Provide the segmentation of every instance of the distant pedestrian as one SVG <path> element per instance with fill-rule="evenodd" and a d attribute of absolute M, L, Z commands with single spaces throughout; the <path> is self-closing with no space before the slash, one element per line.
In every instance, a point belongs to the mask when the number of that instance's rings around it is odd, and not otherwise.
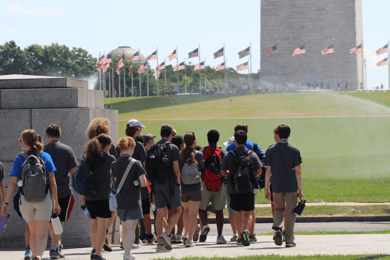
<path fill-rule="evenodd" d="M 24 130 L 19 140 L 21 147 L 25 152 L 21 153 L 15 158 L 10 175 L 11 179 L 8 189 L 7 195 L 4 201 L 1 211 L 2 216 L 6 215 L 9 203 L 14 192 L 19 183 L 24 189 L 20 198 L 20 211 L 28 225 L 31 232 L 31 249 L 34 260 L 40 260 L 46 247 L 47 241 L 49 223 L 52 211 L 59 216 L 61 209 L 58 204 L 57 191 L 57 187 L 54 172 L 57 170 L 50 155 L 43 151 L 43 144 L 39 141 L 38 134 L 32 129 Z M 42 174 L 42 180 L 48 180 L 48 183 L 36 183 L 26 182 L 26 176 L 31 173 L 28 168 L 22 166 L 26 163 L 31 163 L 40 164 L 42 159 L 44 166 L 41 171 L 37 171 L 36 174 Z M 35 197 L 39 194 L 43 194 L 47 193 L 42 200 Z M 34 191 L 26 194 L 26 190 Z M 23 183 L 19 182 L 23 179 Z M 48 184 L 50 188 L 47 190 Z"/>
<path fill-rule="evenodd" d="M 231 103 L 233 101 L 233 97 L 231 95 L 230 100 Z"/>
<path fill-rule="evenodd" d="M 135 239 L 135 231 L 138 224 L 138 220 L 143 218 L 142 205 L 140 191 L 140 187 L 146 187 L 147 180 L 146 180 L 144 168 L 140 161 L 136 160 L 132 157 L 136 144 L 132 137 L 123 137 L 118 141 L 117 146 L 120 150 L 120 157 L 111 166 L 112 172 L 114 177 L 116 190 L 122 181 L 123 183 L 119 193 L 117 194 L 118 208 L 117 212 L 122 224 L 122 240 L 125 251 L 124 260 L 133 260 L 136 258 L 130 252 Z M 127 171 L 128 176 L 124 176 Z"/>
<path fill-rule="evenodd" d="M 60 142 L 61 134 L 61 130 L 58 125 L 52 124 L 46 130 L 46 139 L 47 143 L 44 147 L 44 151 L 51 155 L 53 161 L 57 169 L 55 176 L 57 184 L 57 188 L 59 205 L 61 208 L 61 214 L 58 216 L 61 222 L 62 228 L 64 228 L 64 223 L 68 221 L 73 208 L 74 202 L 75 201 L 70 186 L 70 177 L 69 172 L 71 175 L 75 174 L 76 168 L 78 164 L 73 151 L 72 148 Z M 50 256 L 52 259 L 63 258 L 64 256 L 61 251 L 61 235 L 55 235 L 52 225 L 49 226 L 51 241 L 51 245 Z"/>
<path fill-rule="evenodd" d="M 348 86 L 348 82 L 346 80 L 345 87 L 345 91 L 347 91 Z"/>
<path fill-rule="evenodd" d="M 297 197 L 302 198 L 303 194 L 301 178 L 301 164 L 302 162 L 299 150 L 287 142 L 291 132 L 289 125 L 282 124 L 277 127 L 276 135 L 279 135 L 280 141 L 276 144 L 268 149 L 266 156 L 266 161 L 267 169 L 265 183 L 265 197 L 270 201 L 271 195 L 269 188 L 269 184 L 271 173 L 272 171 L 272 180 L 273 196 L 275 203 L 275 215 L 273 227 L 272 227 L 275 231 L 275 244 L 280 246 L 283 242 L 283 232 L 282 228 L 283 224 L 283 215 L 286 210 L 286 229 L 285 231 L 286 247 L 295 247 L 294 238 L 294 228 L 296 216 L 293 213 L 297 203 Z"/>

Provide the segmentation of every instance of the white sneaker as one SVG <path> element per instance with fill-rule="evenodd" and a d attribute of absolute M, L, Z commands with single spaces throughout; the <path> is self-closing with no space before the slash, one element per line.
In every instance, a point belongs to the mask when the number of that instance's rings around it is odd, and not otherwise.
<path fill-rule="evenodd" d="M 157 245 L 157 249 L 156 252 L 159 253 L 171 252 L 172 251 L 168 249 L 164 246 L 166 245 Z"/>
<path fill-rule="evenodd" d="M 230 240 L 231 242 L 235 242 L 238 241 L 238 235 L 236 234 L 234 234 L 232 238 Z"/>
<path fill-rule="evenodd" d="M 185 247 L 195 247 L 195 245 L 193 241 L 194 240 L 187 239 Z"/>
<path fill-rule="evenodd" d="M 159 238 L 161 239 L 164 244 L 164 245 L 168 250 L 172 250 L 172 245 L 169 238 L 166 234 L 167 233 L 163 233 Z"/>
<path fill-rule="evenodd" d="M 131 254 L 124 254 L 123 259 L 124 260 L 135 260 L 136 259 L 134 255 L 130 253 Z"/>

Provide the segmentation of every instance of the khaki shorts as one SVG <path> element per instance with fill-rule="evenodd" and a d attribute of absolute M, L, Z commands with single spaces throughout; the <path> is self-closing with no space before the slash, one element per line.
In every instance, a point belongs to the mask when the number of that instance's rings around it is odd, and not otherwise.
<path fill-rule="evenodd" d="M 222 184 L 222 186 L 219 192 L 212 192 L 208 191 L 203 181 L 202 183 L 202 189 L 203 187 L 202 196 L 202 200 L 200 203 L 199 209 L 206 211 L 208 207 L 210 202 L 212 203 L 215 210 L 219 211 L 224 209 L 226 204 L 226 193 L 227 187 L 226 189 L 226 184 Z"/>
<path fill-rule="evenodd" d="M 21 201 L 20 210 L 24 220 L 28 223 L 33 222 L 31 221 L 37 220 L 50 221 L 53 206 L 50 189 L 49 189 L 45 199 L 43 201 L 39 202 L 26 202 L 23 195 L 21 195 Z"/>

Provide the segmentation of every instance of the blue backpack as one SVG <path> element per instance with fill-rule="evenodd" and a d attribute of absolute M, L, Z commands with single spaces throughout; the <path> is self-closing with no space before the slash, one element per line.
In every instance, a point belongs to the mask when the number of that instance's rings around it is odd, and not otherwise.
<path fill-rule="evenodd" d="M 91 170 L 85 158 L 83 158 L 77 168 L 74 175 L 72 177 L 72 186 L 75 192 L 81 195 L 92 195 L 92 197 L 95 193 L 95 188 L 93 184 L 93 175 Z"/>

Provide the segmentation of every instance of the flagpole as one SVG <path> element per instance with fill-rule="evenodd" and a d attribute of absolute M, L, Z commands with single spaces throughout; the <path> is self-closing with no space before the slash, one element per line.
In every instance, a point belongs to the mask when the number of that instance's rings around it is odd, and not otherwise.
<path fill-rule="evenodd" d="M 249 81 L 250 73 L 250 69 L 248 66 L 248 90 L 249 88 L 250 82 Z M 249 66 L 250 58 L 250 57 L 248 57 L 248 64 Z"/>
<path fill-rule="evenodd" d="M 179 87 L 178 78 L 179 80 L 178 71 L 179 73 L 178 66 L 178 45 L 176 48 L 176 53 L 177 67 L 177 89 L 179 94 Z"/>
<path fill-rule="evenodd" d="M 187 89 L 186 80 L 186 59 L 184 59 L 185 73 L 185 93 L 187 93 Z"/>
<path fill-rule="evenodd" d="M 141 75 L 138 71 L 139 75 L 139 95 L 141 98 Z M 140 66 L 140 58 L 141 60 L 140 51 L 140 47 L 139 49 L 139 53 L 138 51 L 139 55 L 138 54 L 139 58 L 139 66 L 138 69 Z"/>
<path fill-rule="evenodd" d="M 124 88 L 123 91 L 123 97 L 126 97 L 126 81 L 125 83 L 126 79 L 126 75 L 125 62 L 125 58 L 124 51 L 123 49 L 123 54 L 124 70 L 124 76 L 123 81 L 124 79 L 123 88 Z"/>
<path fill-rule="evenodd" d="M 201 63 L 200 65 L 201 61 L 200 48 L 200 42 L 199 44 L 198 50 L 199 62 L 200 67 L 199 69 L 200 77 L 199 84 L 200 94 L 201 92 Z M 205 93 L 206 95 L 206 92 Z"/>
<path fill-rule="evenodd" d="M 113 97 L 114 85 L 114 73 L 113 66 L 111 66 L 111 87 L 110 89 L 111 93 L 111 97 Z"/>
<path fill-rule="evenodd" d="M 204 59 L 205 73 L 205 90 L 206 92 L 207 84 L 207 80 L 206 82 L 207 78 L 207 71 L 206 62 L 206 58 Z"/>
<path fill-rule="evenodd" d="M 226 53 L 225 46 L 225 42 L 224 44 L 223 50 L 224 56 L 224 60 L 225 66 L 224 75 L 225 87 L 226 90 L 227 86 L 227 76 L 226 67 L 227 69 L 226 64 L 226 60 L 225 51 Z"/>
<path fill-rule="evenodd" d="M 250 44 L 250 51 L 249 49 L 250 53 L 250 80 L 251 94 L 253 94 L 252 87 L 252 75 L 253 77 L 252 72 L 252 54 L 251 41 Z"/>
<path fill-rule="evenodd" d="M 306 49 L 306 45 L 307 39 L 305 39 L 305 71 L 306 71 L 305 75 L 306 85 L 308 84 L 307 79 L 307 58 Z"/>
<path fill-rule="evenodd" d="M 365 86 L 364 79 L 364 52 L 363 39 L 362 41 L 362 64 L 361 62 L 362 66 L 362 83 L 361 81 L 362 85 L 362 89 L 364 89 L 364 84 Z M 358 84 L 357 89 L 359 89 L 359 85 Z"/>
<path fill-rule="evenodd" d="M 166 91 L 167 87 L 167 71 L 166 58 L 164 58 L 165 72 L 165 86 L 164 93 Z"/>
<path fill-rule="evenodd" d="M 147 96 L 149 96 L 149 64 L 148 64 L 147 79 Z"/>
<path fill-rule="evenodd" d="M 335 52 L 335 39 L 333 39 L 333 53 L 334 51 L 333 56 L 334 54 L 333 63 L 334 63 L 333 66 L 334 79 L 335 83 L 335 90 L 337 86 L 336 78 L 335 73 L 336 75 L 335 70 L 336 67 L 335 64 L 336 57 Z M 306 46 L 305 47 L 306 49 Z"/>
<path fill-rule="evenodd" d="M 109 78 L 108 83 L 109 81 L 108 87 L 109 91 L 109 95 L 110 97 L 110 93 L 111 81 L 111 69 L 107 70 L 109 71 Z"/>
<path fill-rule="evenodd" d="M 133 71 L 132 63 L 133 63 L 132 61 L 130 65 L 131 66 L 132 78 L 132 97 L 134 97 L 134 84 Z"/>
<path fill-rule="evenodd" d="M 388 51 L 388 77 L 389 91 L 390 89 L 390 53 L 389 49 L 390 45 L 390 40 L 389 38 L 388 49 L 387 47 Z M 366 87 L 367 89 L 367 86 Z"/>
<path fill-rule="evenodd" d="M 121 82 L 120 84 L 121 79 L 120 74 L 121 70 L 117 71 L 119 72 L 118 79 L 118 97 L 121 97 Z"/>
<path fill-rule="evenodd" d="M 101 91 L 102 90 L 101 81 L 101 69 L 99 71 L 99 90 Z M 98 63 L 100 61 L 101 53 L 102 52 L 99 52 Z M 101 64 L 100 67 L 101 68 Z"/>
<path fill-rule="evenodd" d="M 157 74 L 157 96 L 159 96 L 159 72 L 158 68 L 156 72 Z M 158 60 L 158 47 L 157 45 L 157 50 L 156 54 L 157 58 L 157 69 L 159 65 Z"/>

